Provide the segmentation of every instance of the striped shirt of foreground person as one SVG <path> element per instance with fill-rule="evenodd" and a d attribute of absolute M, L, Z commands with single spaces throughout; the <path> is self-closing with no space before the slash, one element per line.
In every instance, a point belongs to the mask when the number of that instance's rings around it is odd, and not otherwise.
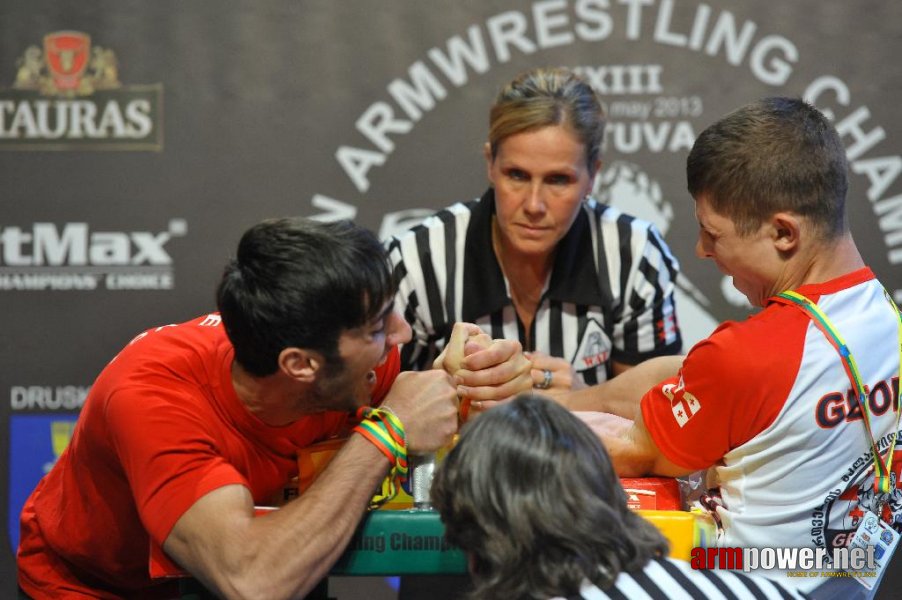
<path fill-rule="evenodd" d="M 811 598 L 802 592 L 785 588 L 775 581 L 764 577 L 731 571 L 693 570 L 687 562 L 668 558 L 656 558 L 649 561 L 639 573 L 620 572 L 611 589 L 604 590 L 586 580 L 576 595 L 567 596 L 565 600 L 631 600 L 648 597 L 653 598 L 707 600 L 736 600 L 743 599 L 770 600 Z"/>

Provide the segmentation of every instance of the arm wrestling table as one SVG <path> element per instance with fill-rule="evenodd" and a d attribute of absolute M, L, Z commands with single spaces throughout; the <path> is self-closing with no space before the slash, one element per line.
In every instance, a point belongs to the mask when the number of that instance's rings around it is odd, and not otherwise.
<path fill-rule="evenodd" d="M 467 573 L 467 559 L 463 552 L 445 541 L 444 527 L 436 511 L 404 508 L 404 499 L 388 508 L 370 512 L 365 516 L 344 553 L 330 571 L 330 575 L 349 576 L 461 575 Z M 677 481 L 667 478 L 622 479 L 630 506 L 655 525 L 670 542 L 670 557 L 689 560 L 692 548 L 713 545 L 716 529 L 713 520 L 704 513 L 682 510 Z M 186 600 L 205 600 L 213 597 L 194 579 L 186 578 L 181 581 L 181 599 Z M 308 600 L 328 600 L 327 578 L 306 596 Z"/>

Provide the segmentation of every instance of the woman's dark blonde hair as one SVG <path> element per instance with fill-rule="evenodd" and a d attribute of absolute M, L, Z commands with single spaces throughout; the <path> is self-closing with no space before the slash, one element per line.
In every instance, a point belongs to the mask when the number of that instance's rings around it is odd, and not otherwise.
<path fill-rule="evenodd" d="M 493 160 L 503 140 L 513 135 L 553 125 L 562 125 L 570 129 L 585 146 L 587 165 L 592 172 L 600 158 L 605 124 L 604 112 L 600 100 L 592 88 L 583 78 L 565 67 L 539 68 L 520 74 L 500 91 L 490 111 L 489 128 L 489 142 Z"/>

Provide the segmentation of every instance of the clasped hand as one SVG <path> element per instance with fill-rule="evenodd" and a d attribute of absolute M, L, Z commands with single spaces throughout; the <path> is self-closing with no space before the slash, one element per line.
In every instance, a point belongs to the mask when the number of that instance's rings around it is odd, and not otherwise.
<path fill-rule="evenodd" d="M 471 416 L 532 389 L 533 383 L 531 375 L 532 363 L 523 353 L 521 344 L 517 340 L 493 339 L 474 324 L 459 322 L 454 325 L 449 342 L 433 364 L 433 369 L 443 369 L 452 376 L 462 403 L 469 403 L 469 415 Z"/>

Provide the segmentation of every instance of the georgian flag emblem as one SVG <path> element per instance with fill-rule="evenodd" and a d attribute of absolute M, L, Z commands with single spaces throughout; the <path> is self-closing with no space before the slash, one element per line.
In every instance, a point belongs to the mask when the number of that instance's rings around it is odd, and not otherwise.
<path fill-rule="evenodd" d="M 667 398 L 671 401 L 671 406 L 673 414 L 680 428 L 684 427 L 691 417 L 695 415 L 700 409 L 701 405 L 697 398 L 683 388 L 683 382 L 681 377 L 679 384 L 667 384 L 662 387 L 662 391 Z"/>

